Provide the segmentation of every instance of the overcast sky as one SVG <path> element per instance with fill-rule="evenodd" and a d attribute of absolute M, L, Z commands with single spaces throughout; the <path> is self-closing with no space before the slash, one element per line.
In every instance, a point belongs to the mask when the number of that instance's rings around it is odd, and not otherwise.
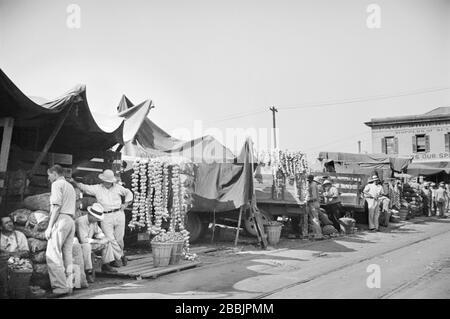
<path fill-rule="evenodd" d="M 0 66 L 25 94 L 53 99 L 79 83 L 87 84 L 88 103 L 95 112 L 113 114 L 122 94 L 126 94 L 135 104 L 151 98 L 157 106 L 148 115 L 154 122 L 169 132 L 181 127 L 192 129 L 194 120 L 202 120 L 204 129 L 215 127 L 223 131 L 227 128 L 271 128 L 272 117 L 268 107 L 274 105 L 280 108 L 277 114 L 277 124 L 280 129 L 280 148 L 306 151 L 311 159 L 320 151 L 357 152 L 357 140 L 362 140 L 363 150 L 371 152 L 370 131 L 363 123 L 375 117 L 420 114 L 440 106 L 450 106 L 450 89 L 386 99 L 299 109 L 281 109 L 290 106 L 301 106 L 325 102 L 385 95 L 397 95 L 450 86 L 450 0 L 396 0 L 372 1 L 358 0 L 270 1 L 260 0 L 120 1 L 116 0 L 100 1 L 74 0 L 68 1 L 0 0 Z M 367 5 L 377 3 L 381 9 L 381 29 L 367 28 Z M 81 9 L 81 29 L 67 28 L 67 5 L 76 3 Z M 218 136 L 225 144 L 230 142 Z"/>

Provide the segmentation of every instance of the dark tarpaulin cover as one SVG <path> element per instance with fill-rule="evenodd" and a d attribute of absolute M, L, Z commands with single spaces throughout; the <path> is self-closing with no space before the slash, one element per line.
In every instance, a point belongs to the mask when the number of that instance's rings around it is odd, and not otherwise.
<path fill-rule="evenodd" d="M 195 184 L 195 193 L 193 194 L 194 204 L 193 211 L 208 212 L 214 211 L 221 212 L 236 209 L 248 203 L 251 199 L 253 192 L 253 177 L 251 161 L 252 155 L 252 142 L 248 139 L 245 143 L 241 152 L 242 159 L 242 163 L 238 164 L 225 163 L 209 164 L 199 164 Z"/>
<path fill-rule="evenodd" d="M 352 153 L 330 152 L 320 152 L 318 159 L 322 160 L 326 163 L 332 161 L 349 164 L 351 165 L 354 164 L 366 169 L 382 169 L 388 167 L 395 172 L 402 172 L 409 167 L 408 166 L 412 161 L 412 157 L 395 157 L 384 154 L 364 154 Z"/>
<path fill-rule="evenodd" d="M 450 162 L 442 161 L 440 162 L 420 162 L 418 163 L 414 162 L 408 166 L 407 172 L 408 174 L 413 176 L 426 175 L 432 175 L 444 172 L 448 174 L 450 173 Z"/>
<path fill-rule="evenodd" d="M 0 71 L 0 117 L 14 117 L 13 139 L 12 143 L 24 149 L 39 151 L 43 148 L 53 130 L 54 126 L 65 110 L 70 109 L 69 114 L 50 148 L 51 152 L 72 154 L 85 150 L 97 151 L 106 150 L 116 144 L 122 144 L 133 138 L 137 129 L 148 113 L 149 109 L 148 100 L 137 107 L 134 116 L 129 116 L 129 123 L 117 117 L 106 126 L 115 128 L 109 132 L 102 130 L 95 120 L 88 105 L 86 95 L 86 86 L 78 85 L 62 96 L 52 101 L 41 104 L 37 104 L 20 91 L 1 69 Z M 39 135 L 36 134 L 39 127 Z M 33 140 L 32 144 L 29 140 Z"/>
<path fill-rule="evenodd" d="M 196 163 L 195 182 L 193 198 L 193 211 L 204 212 L 222 212 L 236 209 L 248 202 L 252 192 L 253 183 L 250 159 L 252 147 L 252 142 L 247 140 L 239 156 L 240 160 L 236 161 L 234 154 L 212 136 L 206 136 L 189 141 L 184 141 L 173 138 L 146 117 L 139 129 L 134 140 L 126 144 L 122 150 L 122 155 L 140 157 L 147 156 L 154 157 L 168 155 L 182 156 Z M 133 106 L 129 99 L 123 96 L 118 106 L 119 116 L 126 117 L 129 111 Z"/>

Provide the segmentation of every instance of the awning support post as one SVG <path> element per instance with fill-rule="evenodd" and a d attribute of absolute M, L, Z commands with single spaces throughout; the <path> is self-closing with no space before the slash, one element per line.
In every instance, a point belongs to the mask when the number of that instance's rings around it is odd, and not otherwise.
<path fill-rule="evenodd" d="M 9 156 L 12 137 L 14 122 L 14 118 L 10 117 L 0 119 L 0 127 L 3 127 L 3 133 L 1 145 L 0 156 L 0 174 L 3 174 L 0 177 L 0 191 L 8 187 L 7 176 L 6 172 L 8 163 Z M 7 191 L 3 192 L 0 192 L 0 203 L 4 203 L 2 197 L 2 193 L 4 193 L 6 198 Z"/>
<path fill-rule="evenodd" d="M 243 204 L 240 208 L 239 216 L 238 220 L 238 224 L 236 232 L 235 241 L 234 246 L 237 246 L 240 230 L 241 224 L 242 215 L 244 206 Z"/>
<path fill-rule="evenodd" d="M 47 154 L 54 141 L 56 137 L 63 125 L 71 110 L 72 106 L 71 104 L 70 106 L 68 106 L 65 112 L 61 116 L 55 126 L 42 151 L 31 169 L 28 174 L 29 179 L 33 178 L 32 177 Z"/>

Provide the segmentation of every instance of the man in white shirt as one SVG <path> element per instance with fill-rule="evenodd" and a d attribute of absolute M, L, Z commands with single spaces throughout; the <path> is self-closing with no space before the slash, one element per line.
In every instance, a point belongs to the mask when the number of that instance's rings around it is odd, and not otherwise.
<path fill-rule="evenodd" d="M 339 197 L 339 193 L 338 189 L 334 186 L 331 181 L 327 179 L 323 181 L 322 185 L 323 189 L 322 196 L 323 203 L 323 207 L 327 213 L 328 217 L 333 224 L 334 227 L 338 232 L 342 234 L 343 232 L 340 225 L 339 220 L 341 212 L 340 209 L 341 205 L 341 201 Z"/>
<path fill-rule="evenodd" d="M 378 176 L 373 176 L 368 182 L 363 191 L 364 197 L 368 205 L 368 209 L 369 229 L 371 231 L 378 231 L 379 225 L 379 199 L 382 194 L 382 187 L 381 187 L 375 183 L 379 180 Z"/>
<path fill-rule="evenodd" d="M 106 237 L 112 242 L 116 242 L 121 247 L 121 258 L 111 263 L 114 267 L 119 267 L 118 261 L 121 260 L 124 267 L 127 263 L 127 260 L 123 252 L 124 244 L 123 239 L 125 231 L 125 216 L 124 209 L 130 204 L 133 199 L 133 193 L 128 189 L 118 184 L 115 176 L 112 170 L 106 170 L 98 176 L 102 183 L 95 185 L 90 185 L 74 182 L 79 189 L 84 193 L 96 197 L 97 201 L 104 209 L 104 218 L 101 223 L 101 227 Z M 126 198 L 122 204 L 122 197 Z"/>
<path fill-rule="evenodd" d="M 1 233 L 0 236 L 0 252 L 8 254 L 15 257 L 24 258 L 28 257 L 29 253 L 29 249 L 28 242 L 26 236 L 22 232 L 15 230 L 14 225 L 10 217 L 6 216 L 7 217 L 1 217 L 0 228 Z"/>
<path fill-rule="evenodd" d="M 100 222 L 104 219 L 103 207 L 99 203 L 95 203 L 87 208 L 88 214 L 80 217 L 76 219 L 76 234 L 82 249 L 83 253 L 84 262 L 87 281 L 90 283 L 94 283 L 93 276 L 93 269 L 92 252 L 101 251 L 102 255 L 102 270 L 108 272 L 115 272 L 117 271 L 108 264 L 121 257 L 121 249 L 117 242 L 112 242 L 106 238 L 98 224 Z"/>
<path fill-rule="evenodd" d="M 76 210 L 76 195 L 75 190 L 71 184 L 66 181 L 62 167 L 58 165 L 53 165 L 47 172 L 51 183 L 50 210 L 50 220 L 45 235 L 48 241 L 46 252 L 46 260 L 52 289 L 54 295 L 59 296 L 71 293 L 73 288 L 73 244 L 75 232 L 75 226 L 73 218 Z"/>

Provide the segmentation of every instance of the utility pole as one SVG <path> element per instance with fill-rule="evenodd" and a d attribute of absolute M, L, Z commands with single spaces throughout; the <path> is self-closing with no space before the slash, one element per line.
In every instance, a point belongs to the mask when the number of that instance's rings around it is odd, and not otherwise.
<path fill-rule="evenodd" d="M 277 147 L 276 130 L 276 122 L 275 113 L 279 111 L 273 106 L 268 110 L 272 111 L 273 119 L 273 127 L 274 143 L 274 149 L 278 148 Z"/>
<path fill-rule="evenodd" d="M 361 141 L 358 141 L 358 153 L 361 153 Z"/>

